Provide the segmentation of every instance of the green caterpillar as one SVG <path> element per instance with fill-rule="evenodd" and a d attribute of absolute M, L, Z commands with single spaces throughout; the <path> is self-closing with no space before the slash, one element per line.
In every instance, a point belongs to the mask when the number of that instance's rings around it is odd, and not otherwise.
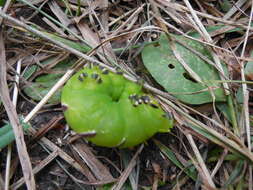
<path fill-rule="evenodd" d="M 169 132 L 172 125 L 172 120 L 168 119 L 156 100 L 150 95 L 144 93 L 141 86 L 130 81 L 124 78 L 121 73 L 113 73 L 102 67 L 91 65 L 88 67 L 84 68 L 71 77 L 70 79 L 63 88 L 61 96 L 61 100 L 64 111 L 64 115 L 69 126 L 76 132 L 86 134 L 88 140 L 99 146 L 110 147 L 118 147 L 122 148 L 135 146 L 143 142 L 158 132 Z"/>

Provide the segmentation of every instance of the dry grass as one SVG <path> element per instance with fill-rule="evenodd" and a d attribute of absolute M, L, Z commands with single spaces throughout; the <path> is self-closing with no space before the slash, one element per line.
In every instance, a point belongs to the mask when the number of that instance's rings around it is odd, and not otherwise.
<path fill-rule="evenodd" d="M 253 1 L 248 0 L 227 1 L 231 6 L 226 9 L 221 0 L 191 0 L 174 1 L 164 0 L 127 0 L 117 1 L 99 0 L 89 1 L 77 0 L 61 1 L 21 0 L 16 2 L 6 1 L 5 6 L 0 11 L 0 90 L 2 105 L 0 109 L 0 121 L 8 120 L 12 125 L 16 140 L 16 146 L 11 145 L 1 150 L 0 159 L 0 189 L 128 189 L 220 189 L 253 190 L 252 167 L 253 160 L 252 147 L 252 100 L 251 85 L 248 81 L 253 79 L 252 75 L 245 75 L 244 67 L 247 61 L 252 61 L 252 31 Z M 112 149 L 97 147 L 82 140 L 70 140 L 65 130 L 65 123 L 60 104 L 49 104 L 48 101 L 77 70 L 87 63 L 97 63 L 115 72 L 117 66 L 123 71 L 126 78 L 135 82 L 142 82 L 144 87 L 158 98 L 165 111 L 172 113 L 176 123 L 172 133 L 154 136 L 154 140 L 129 150 Z M 214 61 L 208 62 L 218 69 L 232 118 L 230 122 L 216 106 L 215 102 L 209 104 L 194 106 L 181 103 L 168 92 L 164 92 L 148 75 L 142 64 L 140 53 L 144 45 L 163 32 L 179 34 L 191 39 L 202 42 L 211 52 Z M 23 91 L 23 87 L 30 84 L 37 76 L 53 72 L 54 66 L 69 57 L 76 61 L 74 66 L 65 70 L 63 76 L 39 102 L 27 97 Z M 201 83 L 201 77 L 195 73 L 172 47 L 175 56 L 192 78 Z M 19 119 L 19 115 L 24 116 L 24 121 L 33 124 L 25 137 Z M 76 48 L 52 35 L 52 33 L 76 43 L 82 44 L 84 49 Z M 24 76 L 24 71 L 34 65 L 37 69 L 29 79 Z M 226 26 L 214 32 L 208 32 L 207 27 L 223 23 Z M 235 97 L 241 86 L 243 103 L 239 105 Z M 187 31 L 198 31 L 201 37 L 196 39 L 188 35 Z M 221 62 L 225 63 L 229 71 L 229 78 L 225 77 Z M 53 58 L 50 64 L 42 65 L 48 58 Z M 237 33 L 227 33 L 236 28 Z"/>

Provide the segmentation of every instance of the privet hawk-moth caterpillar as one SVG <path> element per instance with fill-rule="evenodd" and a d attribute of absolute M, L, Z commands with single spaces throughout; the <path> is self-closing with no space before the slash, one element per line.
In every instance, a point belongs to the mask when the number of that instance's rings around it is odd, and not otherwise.
<path fill-rule="evenodd" d="M 172 120 L 166 117 L 166 115 L 157 102 L 152 96 L 143 92 L 141 85 L 137 84 L 126 79 L 119 73 L 113 73 L 102 67 L 91 65 L 93 66 L 84 68 L 71 77 L 63 88 L 61 98 L 62 105 L 64 108 L 64 115 L 68 124 L 75 132 L 87 134 L 87 140 L 88 140 L 97 145 L 107 147 L 118 147 L 122 148 L 135 146 L 143 142 L 158 132 L 168 132 L 172 126 Z"/>

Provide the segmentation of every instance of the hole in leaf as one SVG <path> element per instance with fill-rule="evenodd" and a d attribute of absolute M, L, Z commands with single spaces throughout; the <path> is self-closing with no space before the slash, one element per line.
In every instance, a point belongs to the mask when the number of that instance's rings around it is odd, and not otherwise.
<path fill-rule="evenodd" d="M 171 69 L 174 69 L 176 67 L 172 64 L 170 64 L 167 66 Z"/>
<path fill-rule="evenodd" d="M 193 82 L 194 83 L 198 83 L 195 79 L 190 76 L 189 73 L 185 73 L 187 72 L 183 73 L 184 78 Z"/>

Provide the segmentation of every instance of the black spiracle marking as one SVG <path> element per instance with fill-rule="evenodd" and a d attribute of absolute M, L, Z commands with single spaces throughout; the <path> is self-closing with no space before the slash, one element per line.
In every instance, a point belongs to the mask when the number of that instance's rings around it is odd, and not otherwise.
<path fill-rule="evenodd" d="M 121 68 L 117 67 L 114 69 L 116 70 L 116 74 L 119 75 L 123 75 L 123 70 L 122 72 Z"/>
<path fill-rule="evenodd" d="M 157 106 L 159 105 L 157 105 L 153 103 L 149 103 L 150 106 L 156 109 L 160 108 Z"/>
<path fill-rule="evenodd" d="M 86 73 L 82 73 L 78 76 L 78 80 L 82 82 L 83 82 L 84 78 L 88 77 L 88 74 Z"/>
<path fill-rule="evenodd" d="M 96 79 L 100 76 L 96 73 L 92 73 L 91 78 Z"/>
<path fill-rule="evenodd" d="M 83 76 L 82 78 L 80 74 L 78 77 L 78 80 L 81 82 L 83 82 Z"/>
<path fill-rule="evenodd" d="M 145 104 L 151 103 L 150 102 L 150 97 L 145 95 L 143 96 L 141 96 L 141 98 Z"/>
<path fill-rule="evenodd" d="M 116 74 L 121 75 L 123 75 L 123 72 L 121 71 L 116 71 Z"/>
<path fill-rule="evenodd" d="M 100 77 L 97 79 L 97 83 L 100 84 L 102 83 L 102 79 Z"/>
<path fill-rule="evenodd" d="M 106 74 L 105 75 L 109 73 L 109 70 L 105 69 L 102 71 L 102 74 Z"/>
<path fill-rule="evenodd" d="M 173 119 L 173 117 L 172 113 L 168 112 L 167 112 L 162 115 L 162 116 L 169 119 Z"/>
<path fill-rule="evenodd" d="M 100 65 L 99 64 L 99 69 L 102 70 L 104 69 L 104 67 Z"/>
<path fill-rule="evenodd" d="M 129 98 L 131 101 L 134 107 L 138 107 L 137 106 L 142 104 L 144 102 L 141 95 L 141 98 L 139 95 L 133 94 L 129 96 Z"/>
<path fill-rule="evenodd" d="M 81 76 L 84 78 L 88 77 L 88 74 L 86 73 L 81 73 L 80 77 Z"/>

